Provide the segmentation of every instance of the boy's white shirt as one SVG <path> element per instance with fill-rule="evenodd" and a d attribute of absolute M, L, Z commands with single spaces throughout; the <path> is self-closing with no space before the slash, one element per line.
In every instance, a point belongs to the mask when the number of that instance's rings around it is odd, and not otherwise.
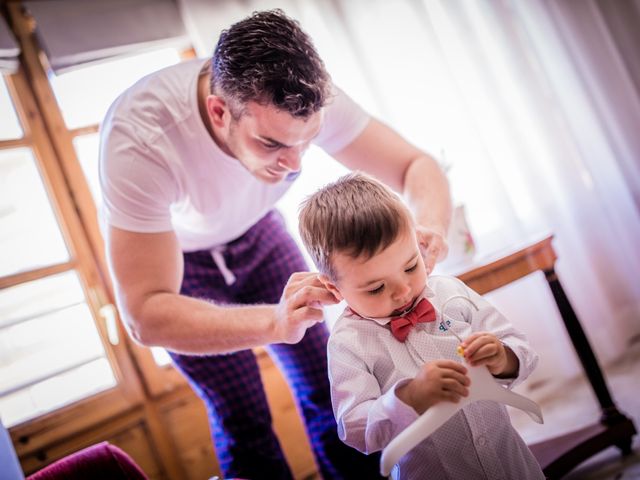
<path fill-rule="evenodd" d="M 423 296 L 431 302 L 438 313 L 438 321 L 416 324 L 404 344 L 393 337 L 387 324 L 391 319 L 363 319 L 347 308 L 335 324 L 328 343 L 328 356 L 332 401 L 340 438 L 350 446 L 367 453 L 381 450 L 406 427 L 418 418 L 418 414 L 395 396 L 395 389 L 413 378 L 424 363 L 443 358 L 461 361 L 455 352 L 459 342 L 453 334 L 440 328 L 441 310 L 444 303 L 453 296 L 464 295 L 478 307 L 477 312 L 468 301 L 454 300 L 447 305 L 445 319 L 451 323 L 447 326 L 464 339 L 478 331 L 490 331 L 513 351 L 519 360 L 519 372 L 515 379 L 504 381 L 510 388 L 523 380 L 535 369 L 537 358 L 522 334 L 516 331 L 506 318 L 478 294 L 453 277 L 434 276 L 429 278 Z M 437 478 L 543 479 L 543 475 L 535 459 L 511 424 L 505 406 L 492 402 L 477 402 L 466 407 L 402 459 L 392 474 L 396 478 Z"/>

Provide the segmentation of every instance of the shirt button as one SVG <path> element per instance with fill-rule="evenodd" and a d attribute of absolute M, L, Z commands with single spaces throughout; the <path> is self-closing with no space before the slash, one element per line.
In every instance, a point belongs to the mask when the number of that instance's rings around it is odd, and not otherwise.
<path fill-rule="evenodd" d="M 480 446 L 484 446 L 486 443 L 486 438 L 482 435 L 477 438 L 477 444 Z"/>

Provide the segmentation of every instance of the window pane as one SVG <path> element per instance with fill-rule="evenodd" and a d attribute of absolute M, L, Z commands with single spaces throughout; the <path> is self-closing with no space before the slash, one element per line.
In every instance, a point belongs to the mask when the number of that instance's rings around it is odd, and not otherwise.
<path fill-rule="evenodd" d="M 179 53 L 174 49 L 163 49 L 155 51 L 110 61 L 71 71 L 58 76 L 51 73 L 49 79 L 66 123 L 69 128 L 76 128 L 99 123 L 103 118 L 112 102 L 116 99 L 119 94 L 145 75 L 180 61 Z"/>
<path fill-rule="evenodd" d="M 23 137 L 23 132 L 15 111 L 14 106 L 8 91 L 4 78 L 0 76 L 0 118 L 2 118 L 2 122 L 0 122 L 0 140 L 15 139 Z"/>
<path fill-rule="evenodd" d="M 98 169 L 98 164 L 99 134 L 90 134 L 74 137 L 74 146 L 81 165 L 90 187 L 92 194 L 97 205 L 100 205 L 101 197 Z M 156 364 L 161 367 L 171 364 L 171 360 L 165 349 L 158 347 L 154 347 L 150 349 Z"/>
<path fill-rule="evenodd" d="M 101 194 L 100 190 L 98 166 L 99 146 L 99 134 L 94 134 L 84 135 L 75 137 L 73 141 L 75 149 L 95 202 L 99 206 L 101 202 Z"/>
<path fill-rule="evenodd" d="M 0 409 L 4 425 L 9 428 L 17 424 L 44 414 L 112 387 L 115 383 L 109 364 L 106 359 L 100 359 L 63 374 L 37 384 L 29 388 L 18 391 L 4 397 L 0 397 Z"/>
<path fill-rule="evenodd" d="M 23 271 L 68 261 L 69 254 L 60 231 L 31 151 L 25 148 L 0 151 L 0 277 Z"/>
<path fill-rule="evenodd" d="M 3 415 L 3 421 L 11 425 L 75 401 L 115 385 L 116 381 L 106 358 L 106 354 L 93 320 L 90 309 L 84 301 L 83 291 L 75 272 L 67 272 L 0 291 L 0 409 Z"/>
<path fill-rule="evenodd" d="M 79 285 L 76 275 L 72 272 L 67 272 L 55 275 L 8 289 L 0 291 L 0 329 L 14 323 L 19 319 L 30 317 L 36 317 L 48 312 L 65 308 L 71 305 L 75 305 L 84 301 L 84 294 Z"/>

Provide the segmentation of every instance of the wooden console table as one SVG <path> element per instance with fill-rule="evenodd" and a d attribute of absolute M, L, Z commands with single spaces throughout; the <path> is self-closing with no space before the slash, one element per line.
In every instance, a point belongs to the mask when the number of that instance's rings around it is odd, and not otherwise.
<path fill-rule="evenodd" d="M 580 463 L 609 446 L 617 446 L 625 456 L 631 452 L 632 438 L 637 432 L 632 420 L 618 410 L 610 394 L 602 372 L 588 340 L 555 272 L 555 263 L 557 256 L 551 244 L 554 235 L 549 235 L 542 239 L 511 248 L 474 261 L 470 264 L 460 267 L 458 272 L 451 272 L 480 294 L 484 294 L 539 270 L 544 273 L 569 336 L 587 377 L 600 405 L 602 414 L 598 422 L 585 428 L 529 446 L 542 467 L 547 478 L 554 479 L 560 478 Z"/>

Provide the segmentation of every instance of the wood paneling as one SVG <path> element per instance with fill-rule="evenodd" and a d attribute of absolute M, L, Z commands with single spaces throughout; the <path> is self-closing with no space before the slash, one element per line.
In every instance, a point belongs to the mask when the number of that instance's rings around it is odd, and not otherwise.
<path fill-rule="evenodd" d="M 185 390 L 178 399 L 173 399 L 161 408 L 162 417 L 175 443 L 177 455 L 187 475 L 186 480 L 197 480 L 209 478 L 215 475 L 220 475 L 219 465 L 213 449 L 206 412 L 203 402 L 189 390 Z"/>
<path fill-rule="evenodd" d="M 221 474 L 213 448 L 204 404 L 187 388 L 167 396 L 161 402 L 160 413 L 175 443 L 177 453 L 189 479 L 197 480 Z M 306 478 L 316 472 L 316 467 L 305 430 L 289 388 L 282 374 L 264 350 L 257 348 L 258 359 L 273 419 L 274 428 L 295 478 L 300 479 Z"/>
<path fill-rule="evenodd" d="M 300 479 L 305 478 L 315 472 L 316 468 L 310 445 L 301 419 L 289 388 L 282 374 L 267 354 L 263 354 L 258 356 L 262 376 L 272 414 L 274 428 L 295 478 Z"/>
<path fill-rule="evenodd" d="M 133 414 L 123 418 L 101 425 L 100 428 L 92 429 L 64 442 L 52 444 L 33 452 L 28 455 L 21 457 L 21 463 L 26 476 L 59 459 L 85 448 L 103 441 L 107 441 L 127 452 L 151 479 L 158 480 L 168 480 L 169 478 L 163 471 L 156 452 L 151 441 L 149 432 L 144 424 L 140 423 L 137 415 Z"/>

